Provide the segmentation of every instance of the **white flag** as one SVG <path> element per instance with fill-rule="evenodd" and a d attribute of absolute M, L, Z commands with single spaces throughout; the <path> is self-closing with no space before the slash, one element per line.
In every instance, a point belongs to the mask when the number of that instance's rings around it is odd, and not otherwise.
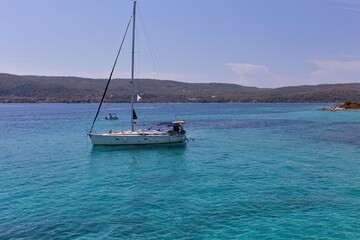
<path fill-rule="evenodd" d="M 141 98 L 138 94 L 137 96 L 137 101 L 140 101 L 141 99 Z"/>

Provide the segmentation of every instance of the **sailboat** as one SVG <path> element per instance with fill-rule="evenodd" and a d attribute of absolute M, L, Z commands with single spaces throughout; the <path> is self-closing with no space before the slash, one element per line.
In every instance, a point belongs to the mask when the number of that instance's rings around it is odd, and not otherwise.
<path fill-rule="evenodd" d="M 108 81 L 92 125 L 88 134 L 93 145 L 149 145 L 177 143 L 177 144 L 186 143 L 187 139 L 184 127 L 185 121 L 179 120 L 157 123 L 154 128 L 147 128 L 147 130 L 137 129 L 134 127 L 137 117 L 134 107 L 134 99 L 135 97 L 133 88 L 134 76 L 134 64 L 135 42 L 135 27 L 136 5 L 136 0 L 134 0 L 133 7 L 133 12 L 126 29 L 126 31 L 119 50 Z M 93 128 L 100 110 L 113 73 L 116 63 L 124 41 L 126 34 L 131 22 L 132 22 L 132 50 L 131 83 L 131 95 L 130 130 L 122 131 L 114 131 L 110 130 L 104 133 L 96 133 Z"/>

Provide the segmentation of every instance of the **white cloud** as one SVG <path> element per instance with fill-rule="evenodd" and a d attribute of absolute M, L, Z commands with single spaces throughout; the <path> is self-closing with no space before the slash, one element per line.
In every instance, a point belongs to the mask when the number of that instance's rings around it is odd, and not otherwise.
<path fill-rule="evenodd" d="M 319 69 L 317 69 L 310 73 L 310 79 L 312 84 L 331 83 L 341 83 L 360 82 L 360 61 L 349 61 L 327 60 L 315 60 L 311 62 Z"/>
<path fill-rule="evenodd" d="M 183 82 L 195 82 L 199 83 L 218 82 L 234 83 L 246 86 L 253 86 L 263 88 L 265 87 L 272 88 L 284 86 L 309 85 L 340 83 L 360 82 L 360 60 L 356 59 L 355 56 L 350 56 L 354 58 L 348 61 L 330 60 L 313 60 L 309 62 L 315 67 L 315 70 L 311 72 L 305 72 L 301 75 L 292 75 L 288 76 L 281 74 L 275 73 L 267 66 L 248 63 L 227 63 L 226 66 L 235 74 L 235 78 L 227 77 L 222 79 L 217 76 L 195 75 L 169 72 L 160 74 L 152 72 L 142 72 L 140 75 L 136 74 L 135 77 L 145 78 L 149 78 L 180 81 Z M 131 74 L 124 72 L 115 74 L 115 77 L 128 78 Z M 106 74 L 102 76 L 108 76 Z"/>
<path fill-rule="evenodd" d="M 261 65 L 256 65 L 248 63 L 227 63 L 226 66 L 227 66 L 236 74 L 237 78 L 237 79 L 236 83 L 242 85 L 248 86 L 265 87 L 274 87 L 279 86 L 279 77 L 272 73 L 268 68 L 268 67 Z"/>
<path fill-rule="evenodd" d="M 340 53 L 337 55 L 341 58 L 348 59 L 360 59 L 360 56 L 356 55 L 348 54 L 344 53 Z"/>
<path fill-rule="evenodd" d="M 332 0 L 335 2 L 339 3 L 340 7 L 343 9 L 354 11 L 360 11 L 360 1 L 358 0 Z"/>
<path fill-rule="evenodd" d="M 261 65 L 257 65 L 246 63 L 231 63 L 225 64 L 236 74 L 237 78 L 235 83 L 247 86 L 266 87 L 270 87 L 272 88 L 282 86 L 308 85 L 327 84 L 360 82 L 360 60 L 355 59 L 350 61 L 328 60 L 314 60 L 310 62 L 315 66 L 315 70 L 302 76 L 289 76 L 274 74 L 268 67 Z"/>

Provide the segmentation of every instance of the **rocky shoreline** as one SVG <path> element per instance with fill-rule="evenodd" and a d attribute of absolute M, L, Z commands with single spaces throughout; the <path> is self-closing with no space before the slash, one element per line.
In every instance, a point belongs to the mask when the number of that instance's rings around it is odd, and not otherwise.
<path fill-rule="evenodd" d="M 330 111 L 336 111 L 351 110 L 355 110 L 360 111 L 360 102 L 356 102 L 348 100 L 346 101 L 345 101 L 343 105 L 332 106 L 323 108 L 321 108 L 321 110 Z"/>
<path fill-rule="evenodd" d="M 321 108 L 321 110 L 330 111 L 338 111 L 347 110 L 341 106 L 329 106 L 331 107 L 327 107 Z"/>

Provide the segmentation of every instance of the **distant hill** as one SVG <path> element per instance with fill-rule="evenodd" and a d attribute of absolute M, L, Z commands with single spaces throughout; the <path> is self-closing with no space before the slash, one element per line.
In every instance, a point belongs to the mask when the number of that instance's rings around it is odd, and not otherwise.
<path fill-rule="evenodd" d="M 302 86 L 284 87 L 272 89 L 264 88 L 248 87 L 234 84 L 216 83 L 188 83 L 166 80 L 142 79 L 136 79 L 134 86 L 135 93 L 142 97 L 142 102 L 267 102 L 271 103 L 276 102 L 292 103 L 297 102 L 342 102 L 349 99 L 355 101 L 360 101 L 360 83 L 311 85 Z M 0 73 L 0 103 L 64 102 L 69 103 L 82 103 L 99 102 L 104 90 L 107 80 L 103 79 L 93 79 L 74 77 L 25 76 L 22 76 Z M 106 101 L 117 102 L 129 102 L 130 96 L 130 79 L 114 79 L 111 83 L 106 97 Z"/>

